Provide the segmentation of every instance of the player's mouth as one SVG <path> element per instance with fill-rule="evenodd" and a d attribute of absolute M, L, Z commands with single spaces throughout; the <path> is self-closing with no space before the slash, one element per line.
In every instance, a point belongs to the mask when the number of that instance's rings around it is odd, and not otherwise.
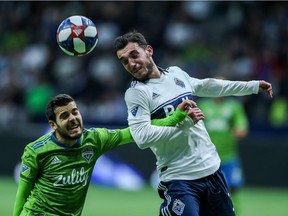
<path fill-rule="evenodd" d="M 71 132 L 74 133 L 79 131 L 80 130 L 80 126 L 78 125 L 71 125 L 73 126 L 69 126 L 67 129 Z"/>
<path fill-rule="evenodd" d="M 141 69 L 142 68 L 138 68 L 132 71 L 133 74 L 137 74 Z"/>

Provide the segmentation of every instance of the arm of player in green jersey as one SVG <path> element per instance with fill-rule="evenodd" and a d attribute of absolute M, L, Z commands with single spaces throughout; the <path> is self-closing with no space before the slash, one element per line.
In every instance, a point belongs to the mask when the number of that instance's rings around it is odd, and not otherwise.
<path fill-rule="evenodd" d="M 27 198 L 29 194 L 33 187 L 33 183 L 31 182 L 27 182 L 20 178 L 20 182 L 19 183 L 17 192 L 15 200 L 14 207 L 13 216 L 18 216 L 20 215 Z"/>
<path fill-rule="evenodd" d="M 184 120 L 187 116 L 188 115 L 187 112 L 180 110 L 182 109 L 177 108 L 173 115 L 169 116 L 165 118 L 159 119 L 153 119 L 151 122 L 152 125 L 163 126 L 174 126 L 178 123 Z M 134 142 L 133 138 L 130 132 L 129 128 L 126 128 L 121 130 L 122 134 L 122 139 L 120 145 L 129 143 Z"/>

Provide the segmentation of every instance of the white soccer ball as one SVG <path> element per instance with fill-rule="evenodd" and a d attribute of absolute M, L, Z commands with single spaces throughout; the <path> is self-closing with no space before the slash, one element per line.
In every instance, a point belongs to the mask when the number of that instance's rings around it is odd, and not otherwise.
<path fill-rule="evenodd" d="M 76 15 L 67 18 L 61 22 L 57 30 L 56 39 L 57 37 L 57 42 L 62 51 L 71 56 L 81 56 L 86 55 L 92 51 L 96 46 L 98 42 L 98 33 L 97 29 L 95 25 L 91 20 L 86 17 L 78 15 Z"/>

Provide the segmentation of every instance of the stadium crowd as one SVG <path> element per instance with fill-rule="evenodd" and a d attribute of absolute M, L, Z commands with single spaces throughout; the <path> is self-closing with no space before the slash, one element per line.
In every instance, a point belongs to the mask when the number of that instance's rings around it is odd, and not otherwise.
<path fill-rule="evenodd" d="M 83 115 L 84 122 L 92 124 L 127 124 L 127 112 L 123 97 L 124 92 L 130 81 L 129 75 L 125 76 L 124 69 L 117 60 L 112 48 L 114 38 L 126 31 L 136 29 L 144 34 L 150 43 L 157 51 L 154 56 L 160 66 L 164 67 L 177 64 L 187 71 L 192 76 L 198 78 L 213 77 L 217 75 L 222 75 L 231 80 L 240 80 L 263 79 L 273 84 L 274 94 L 274 99 L 270 101 L 266 94 L 259 96 L 248 96 L 241 98 L 249 117 L 252 129 L 282 129 L 288 127 L 288 12 L 288 2 L 269 2 L 247 1 L 243 2 L 197 1 L 161 1 L 157 2 L 135 1 L 68 1 L 64 2 L 32 1 L 2 1 L 0 5 L 0 77 L 0 129 L 12 124 L 39 123 L 46 122 L 44 111 L 49 98 L 57 93 L 66 93 L 71 95 L 77 100 Z M 73 15 L 83 15 L 89 18 L 96 24 L 99 34 L 99 43 L 93 52 L 86 56 L 78 57 L 71 57 L 63 53 L 58 46 L 56 40 L 56 31 L 62 20 Z"/>

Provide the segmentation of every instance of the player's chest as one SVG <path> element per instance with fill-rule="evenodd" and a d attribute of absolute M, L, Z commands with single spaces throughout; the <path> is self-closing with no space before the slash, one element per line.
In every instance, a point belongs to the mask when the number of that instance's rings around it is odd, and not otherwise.
<path fill-rule="evenodd" d="M 161 79 L 159 82 L 151 84 L 150 87 L 151 100 L 149 102 L 149 106 L 151 113 L 152 118 L 160 118 L 165 117 L 171 115 L 182 101 L 187 99 L 192 100 L 192 96 L 191 89 L 190 85 L 187 80 L 181 77 L 180 78 L 171 76 L 167 76 L 165 79 Z"/>
<path fill-rule="evenodd" d="M 70 149 L 64 149 L 52 152 L 52 153 L 45 157 L 40 160 L 40 163 L 46 173 L 51 173 L 49 174 L 58 173 L 64 171 L 71 172 L 75 170 L 79 172 L 83 167 L 86 170 L 92 168 L 93 168 L 94 165 L 98 157 L 99 157 L 95 151 L 95 147 L 94 149 L 92 145 L 87 145 L 80 148 Z"/>

